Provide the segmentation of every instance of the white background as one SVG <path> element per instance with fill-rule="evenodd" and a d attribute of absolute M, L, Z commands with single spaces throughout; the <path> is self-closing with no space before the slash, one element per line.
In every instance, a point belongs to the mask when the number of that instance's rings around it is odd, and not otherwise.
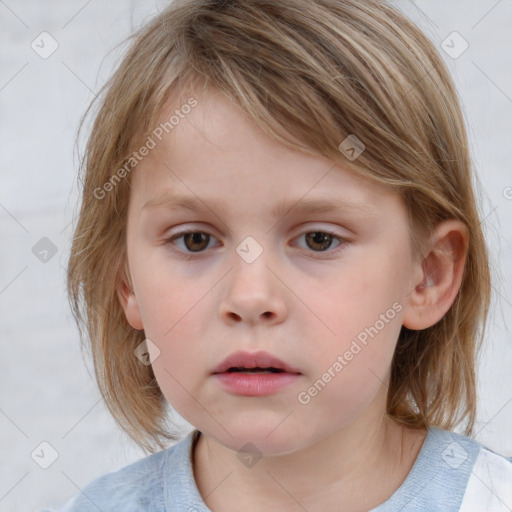
<path fill-rule="evenodd" d="M 79 349 L 78 333 L 70 313 L 65 292 L 65 272 L 77 199 L 77 154 L 74 147 L 78 124 L 82 114 L 117 62 L 119 52 L 108 53 L 132 31 L 164 7 L 166 2 L 77 0 L 0 0 L 0 329 L 0 511 L 18 512 L 59 505 L 96 477 L 123 466 L 145 455 L 116 428 L 98 395 L 90 361 L 85 364 Z M 483 187 L 480 203 L 484 229 L 491 249 L 494 283 L 492 308 L 483 356 L 479 366 L 478 421 L 475 438 L 495 451 L 512 456 L 512 345 L 511 341 L 512 289 L 512 199 L 506 199 L 506 187 L 512 187 L 512 30 L 512 1 L 402 1 L 397 4 L 426 32 L 440 50 L 454 76 L 464 106 L 476 168 Z M 47 470 L 42 469 L 31 459 L 31 452 L 45 440 L 58 452 L 58 458 Z M 458 31 L 470 46 L 457 60 L 443 52 L 441 43 L 453 31 Z M 42 59 L 30 45 L 45 30 L 58 42 L 58 48 L 48 59 Z M 56 255 L 44 264 L 33 254 L 32 247 L 45 236 L 57 247 Z M 183 434 L 192 427 L 182 420 Z"/>

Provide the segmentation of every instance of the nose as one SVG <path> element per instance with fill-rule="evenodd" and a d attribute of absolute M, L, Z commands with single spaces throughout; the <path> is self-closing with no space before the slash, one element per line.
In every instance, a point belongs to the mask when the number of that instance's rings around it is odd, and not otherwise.
<path fill-rule="evenodd" d="M 227 276 L 227 288 L 223 289 L 224 294 L 219 307 L 219 316 L 224 323 L 246 323 L 253 326 L 261 323 L 268 325 L 281 323 L 287 315 L 287 309 L 285 301 L 285 286 L 278 277 L 276 270 L 268 266 L 264 251 L 252 264 L 245 261 L 236 254 L 234 261 L 234 266 Z"/>

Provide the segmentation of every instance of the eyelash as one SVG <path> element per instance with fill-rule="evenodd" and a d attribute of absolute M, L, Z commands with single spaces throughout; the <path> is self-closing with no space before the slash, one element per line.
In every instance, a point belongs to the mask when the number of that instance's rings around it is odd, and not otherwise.
<path fill-rule="evenodd" d="M 320 233 L 330 235 L 341 243 L 332 250 L 318 251 L 307 251 L 320 254 L 328 253 L 329 255 L 336 254 L 343 250 L 348 243 L 348 240 L 329 231 L 315 230 L 303 232 L 299 237 L 307 234 L 316 233 Z M 170 245 L 174 245 L 173 242 L 187 234 L 206 234 L 213 238 L 216 238 L 206 231 L 196 230 L 190 230 L 186 231 L 182 231 L 173 235 L 165 240 L 166 244 Z M 190 260 L 200 258 L 203 253 L 207 251 L 205 250 L 194 253 L 190 252 L 185 252 L 181 249 L 177 249 L 173 247 L 172 250 L 178 253 L 180 257 L 186 260 Z"/>

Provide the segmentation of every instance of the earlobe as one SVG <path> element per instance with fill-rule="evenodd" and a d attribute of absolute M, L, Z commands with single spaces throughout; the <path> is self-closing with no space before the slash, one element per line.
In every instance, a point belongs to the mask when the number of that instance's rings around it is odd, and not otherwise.
<path fill-rule="evenodd" d="M 125 314 L 127 320 L 131 327 L 137 330 L 143 330 L 143 324 L 137 299 L 130 285 L 129 286 L 123 278 L 119 284 L 117 291 L 118 297 Z"/>
<path fill-rule="evenodd" d="M 405 327 L 412 330 L 420 330 L 425 329 L 435 324 L 442 319 L 453 303 L 461 285 L 467 253 L 469 236 L 466 225 L 458 220 L 453 219 L 439 223 L 431 239 L 434 240 L 422 266 L 421 278 L 419 282 L 414 283 L 414 287 L 409 295 L 402 322 Z"/>

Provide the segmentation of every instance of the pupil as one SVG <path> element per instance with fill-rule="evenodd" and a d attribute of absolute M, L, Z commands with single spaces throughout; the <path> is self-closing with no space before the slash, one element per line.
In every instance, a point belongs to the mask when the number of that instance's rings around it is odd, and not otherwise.
<path fill-rule="evenodd" d="M 185 241 L 187 248 L 193 252 L 197 252 L 205 248 L 207 244 L 208 240 L 208 236 L 204 233 L 199 232 L 195 232 L 193 233 L 189 233 L 185 235 Z M 203 247 L 197 248 L 193 248 L 186 242 L 192 240 L 193 245 L 194 244 L 198 243 L 203 245 Z M 206 245 L 203 244 L 206 239 Z"/>
<path fill-rule="evenodd" d="M 332 235 L 331 235 L 327 233 L 317 232 L 313 232 L 315 233 L 309 233 L 306 235 L 308 242 L 311 241 L 315 244 L 319 244 L 322 246 L 321 250 L 326 250 L 329 246 L 332 240 Z"/>

